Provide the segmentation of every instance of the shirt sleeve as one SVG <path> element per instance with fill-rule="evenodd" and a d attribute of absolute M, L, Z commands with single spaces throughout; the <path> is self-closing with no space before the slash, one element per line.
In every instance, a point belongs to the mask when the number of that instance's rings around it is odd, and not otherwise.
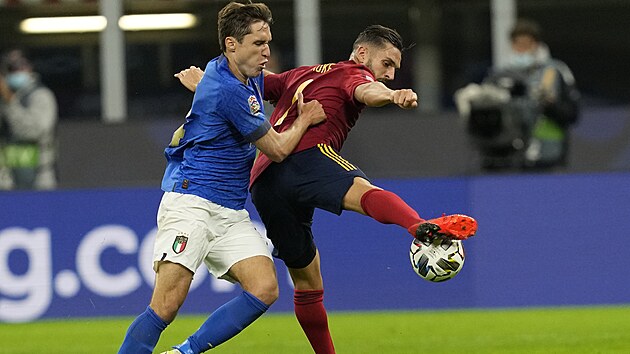
<path fill-rule="evenodd" d="M 357 87 L 363 84 L 369 83 L 375 81 L 373 74 L 368 70 L 366 70 L 361 64 L 356 66 L 351 66 L 346 70 L 346 74 L 341 87 L 347 98 L 354 100 L 354 93 Z"/>
<path fill-rule="evenodd" d="M 271 127 L 265 116 L 263 107 L 254 94 L 241 85 L 231 90 L 225 90 L 223 94 L 225 115 L 230 122 L 246 140 L 252 142 L 263 136 Z"/>
<path fill-rule="evenodd" d="M 253 142 L 261 138 L 271 129 L 271 125 L 269 121 L 265 120 L 262 125 L 259 126 L 256 130 L 249 134 L 245 136 L 246 141 Z"/>

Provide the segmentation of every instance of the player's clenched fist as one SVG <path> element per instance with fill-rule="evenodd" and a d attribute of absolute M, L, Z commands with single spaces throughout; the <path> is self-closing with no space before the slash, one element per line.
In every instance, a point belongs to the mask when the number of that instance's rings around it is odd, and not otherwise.
<path fill-rule="evenodd" d="M 417 107 L 418 103 L 417 102 L 418 98 L 416 93 L 410 89 L 403 89 L 399 90 L 394 90 L 393 95 L 392 103 L 393 103 L 404 109 L 409 109 Z"/>
<path fill-rule="evenodd" d="M 304 103 L 303 98 L 303 94 L 300 92 L 298 95 L 297 103 L 298 115 L 307 117 L 310 121 L 310 125 L 315 125 L 320 123 L 327 119 L 322 105 L 319 101 L 315 100 L 309 101 L 311 102 Z"/>

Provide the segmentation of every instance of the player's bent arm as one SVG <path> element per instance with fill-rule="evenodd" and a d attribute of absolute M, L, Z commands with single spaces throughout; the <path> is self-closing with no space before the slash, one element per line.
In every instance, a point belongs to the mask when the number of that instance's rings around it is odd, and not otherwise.
<path fill-rule="evenodd" d="M 286 130 L 280 133 L 276 132 L 274 129 L 270 129 L 265 135 L 254 142 L 257 148 L 275 162 L 282 162 L 295 148 L 304 134 L 311 125 L 315 125 L 323 122 L 326 118 L 322 105 L 316 100 L 304 104 L 301 92 L 298 96 L 298 109 L 299 115 L 290 127 Z"/>
<path fill-rule="evenodd" d="M 254 142 L 257 148 L 271 160 L 277 163 L 281 162 L 290 154 L 297 144 L 309 125 L 305 124 L 304 121 L 300 122 L 296 121 L 289 129 L 281 133 L 276 132 L 272 127 L 264 136 Z"/>
<path fill-rule="evenodd" d="M 392 90 L 380 82 L 376 81 L 359 85 L 354 92 L 354 96 L 356 100 L 370 107 L 380 107 L 392 103 L 397 105 L 402 108 L 407 109 L 417 107 L 417 94 L 411 89 Z"/>
<path fill-rule="evenodd" d="M 183 86 L 184 86 L 192 92 L 196 92 L 196 87 L 203 77 L 204 73 L 205 72 L 198 67 L 192 66 L 187 69 L 184 69 L 174 75 L 174 77 L 178 78 Z M 274 73 L 264 68 L 263 72 L 265 76 L 270 75 L 274 75 Z"/>
<path fill-rule="evenodd" d="M 370 107 L 380 107 L 389 104 L 393 102 L 393 91 L 380 82 L 371 82 L 360 85 L 355 89 L 354 94 L 355 99 L 360 102 Z"/>

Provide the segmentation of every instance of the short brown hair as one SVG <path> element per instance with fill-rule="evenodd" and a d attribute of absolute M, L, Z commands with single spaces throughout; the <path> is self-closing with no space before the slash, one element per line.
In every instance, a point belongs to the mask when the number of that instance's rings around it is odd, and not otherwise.
<path fill-rule="evenodd" d="M 541 29 L 539 25 L 535 22 L 531 20 L 525 19 L 519 19 L 516 23 L 510 33 L 510 38 L 513 42 L 516 37 L 523 36 L 528 36 L 533 38 L 537 42 L 541 42 Z"/>
<path fill-rule="evenodd" d="M 361 44 L 369 44 L 381 47 L 387 43 L 391 43 L 396 48 L 402 52 L 404 50 L 402 38 L 396 30 L 380 25 L 371 25 L 359 34 L 353 45 L 353 51 Z"/>
<path fill-rule="evenodd" d="M 246 35 L 250 33 L 250 25 L 256 22 L 261 21 L 269 24 L 273 23 L 271 10 L 263 3 L 251 3 L 244 4 L 236 2 L 230 2 L 218 12 L 218 34 L 219 44 L 222 52 L 226 52 L 225 43 L 226 37 L 234 37 L 240 44 Z"/>

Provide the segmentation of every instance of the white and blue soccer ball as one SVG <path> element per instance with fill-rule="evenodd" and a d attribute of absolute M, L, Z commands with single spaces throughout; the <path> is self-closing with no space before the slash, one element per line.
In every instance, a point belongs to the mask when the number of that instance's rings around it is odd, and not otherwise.
<path fill-rule="evenodd" d="M 431 243 L 427 243 L 414 239 L 411 245 L 409 254 L 412 266 L 415 272 L 422 278 L 428 281 L 435 282 L 442 282 L 451 279 L 456 276 L 463 267 L 465 256 L 463 245 L 460 240 L 435 240 Z"/>

